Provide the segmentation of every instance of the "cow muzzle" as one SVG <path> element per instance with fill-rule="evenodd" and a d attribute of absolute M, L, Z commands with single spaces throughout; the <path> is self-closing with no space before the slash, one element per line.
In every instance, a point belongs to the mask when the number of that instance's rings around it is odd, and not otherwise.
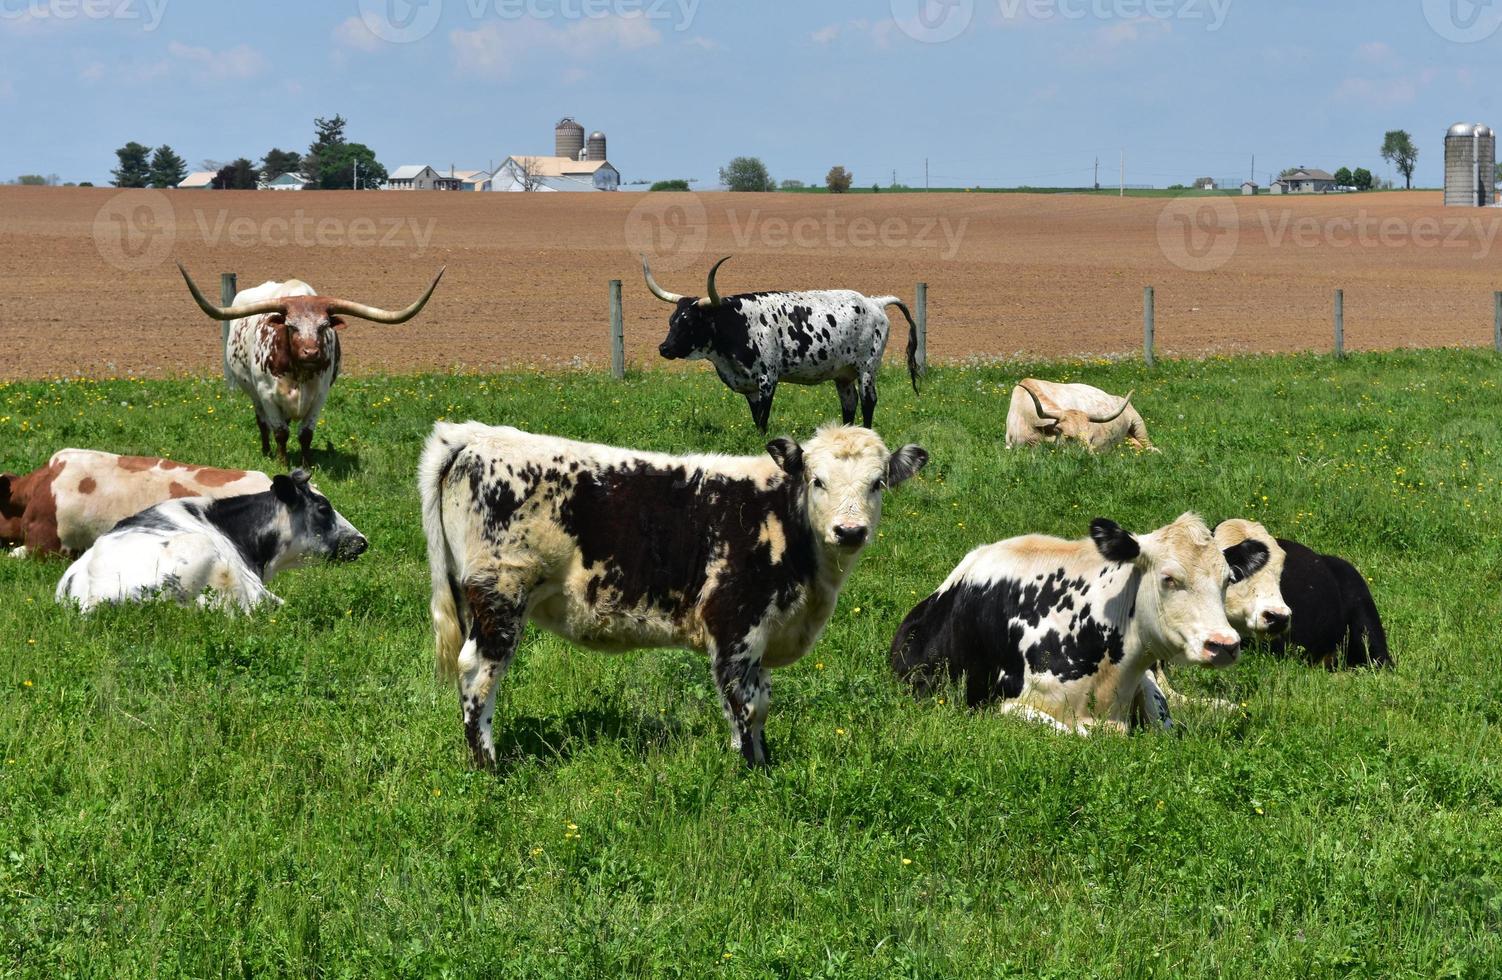
<path fill-rule="evenodd" d="M 355 561 L 368 550 L 369 542 L 364 536 L 343 539 L 335 554 L 336 561 Z"/>
<path fill-rule="evenodd" d="M 1225 636 L 1217 636 L 1207 639 L 1203 647 L 1201 658 L 1203 664 L 1213 667 L 1224 667 L 1235 663 L 1239 656 L 1241 646 L 1240 641 L 1234 634 L 1230 634 L 1229 638 Z"/>
<path fill-rule="evenodd" d="M 864 546 L 869 537 L 869 526 L 853 524 L 839 524 L 834 526 L 833 531 L 834 540 L 840 547 L 853 550 Z"/>
<path fill-rule="evenodd" d="M 1291 621 L 1291 614 L 1287 611 L 1279 611 L 1269 610 L 1262 613 L 1261 620 L 1261 628 L 1267 634 L 1276 636 L 1285 633 L 1289 628 Z"/>

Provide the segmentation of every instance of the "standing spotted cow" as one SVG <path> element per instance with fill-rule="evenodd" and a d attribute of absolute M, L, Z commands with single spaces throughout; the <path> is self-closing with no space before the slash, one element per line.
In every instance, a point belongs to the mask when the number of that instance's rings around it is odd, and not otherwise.
<path fill-rule="evenodd" d="M 849 427 L 825 427 L 803 446 L 789 439 L 774 440 L 763 457 L 671 456 L 589 444 L 472 423 L 438 423 L 424 448 L 419 480 L 432 583 L 432 608 L 440 674 L 457 676 L 466 735 L 477 765 L 495 763 L 492 723 L 496 693 L 529 621 L 590 648 L 611 652 L 660 647 L 686 648 L 707 654 L 735 746 L 751 766 L 770 763 L 765 737 L 771 669 L 795 663 L 816 642 L 835 607 L 842 585 L 878 526 L 884 490 L 901 484 L 925 465 L 928 453 L 914 444 L 890 453 L 875 432 Z"/>
<path fill-rule="evenodd" d="M 884 308 L 895 305 L 905 315 L 910 327 L 906 361 L 915 393 L 918 389 L 916 325 L 906 305 L 896 296 L 871 297 L 849 290 L 755 293 L 721 297 L 716 290 L 716 273 L 728 258 L 718 261 L 709 274 L 706 298 L 695 298 L 667 292 L 657 284 L 644 257 L 643 268 L 647 285 L 655 297 L 676 307 L 670 317 L 669 332 L 658 351 L 666 360 L 709 358 L 724 385 L 747 398 L 756 428 L 766 434 L 775 390 L 779 382 L 810 385 L 833 381 L 838 391 L 844 424 L 852 424 L 859 401 L 864 427 L 871 428 L 877 401 L 876 379 L 888 341 L 890 323 Z"/>
<path fill-rule="evenodd" d="M 424 308 L 445 273 L 441 268 L 422 298 L 404 310 L 393 312 L 353 302 L 317 295 L 311 286 L 301 281 L 269 282 L 237 294 L 231 307 L 220 307 L 208 302 L 181 264 L 179 268 L 197 305 L 211 318 L 229 322 L 224 357 L 225 381 L 247 394 L 254 404 L 263 454 L 270 456 L 270 435 L 275 434 L 279 459 L 285 464 L 291 423 L 298 423 L 302 466 L 309 466 L 312 437 L 330 389 L 341 368 L 341 348 L 338 332 L 346 326 L 341 316 L 350 316 L 393 326 L 411 320 Z"/>

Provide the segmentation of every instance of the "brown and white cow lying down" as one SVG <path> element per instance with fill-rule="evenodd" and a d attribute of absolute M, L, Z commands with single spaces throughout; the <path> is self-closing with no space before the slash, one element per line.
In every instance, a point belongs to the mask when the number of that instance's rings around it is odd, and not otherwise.
<path fill-rule="evenodd" d="M 120 521 L 150 507 L 172 499 L 188 497 L 222 498 L 269 490 L 272 479 L 262 472 L 194 466 L 154 457 L 122 456 L 106 452 L 71 448 L 57 451 L 47 465 L 26 475 L 0 474 L 0 543 L 13 548 L 12 556 L 59 553 L 75 558 Z"/>
<path fill-rule="evenodd" d="M 1124 441 L 1141 450 L 1157 451 L 1149 439 L 1141 416 L 1130 403 L 1132 392 L 1122 399 L 1089 385 L 1058 383 L 1028 378 L 1022 380 L 1012 391 L 1006 427 L 1006 448 L 1014 448 L 1060 442 L 1076 442 L 1092 452 L 1108 452 Z"/>
<path fill-rule="evenodd" d="M 1090 539 L 1072 541 L 1033 534 L 974 549 L 939 588 L 907 616 L 893 641 L 890 659 L 895 672 L 921 690 L 963 678 L 969 706 L 1003 701 L 1001 710 L 1067 732 L 1087 733 L 1097 725 L 1122 731 L 1138 725 L 1170 727 L 1169 705 L 1151 670 L 1162 661 L 1224 667 L 1238 659 L 1240 642 L 1225 616 L 1226 587 L 1255 573 L 1267 561 L 1267 548 L 1250 540 L 1222 551 L 1201 519 L 1187 513 L 1171 524 L 1146 535 L 1133 535 L 1107 519 L 1093 521 Z"/>
<path fill-rule="evenodd" d="M 497 690 L 529 621 L 585 646 L 608 652 L 660 647 L 685 648 L 707 653 L 735 746 L 752 766 L 770 762 L 763 729 L 769 706 L 769 669 L 793 664 L 812 648 L 835 607 L 841 587 L 879 523 L 883 491 L 902 483 L 925 465 L 928 453 L 912 444 L 891 454 L 878 436 L 863 428 L 826 426 L 802 446 L 787 438 L 769 442 L 767 457 L 672 456 L 584 443 L 474 423 L 436 425 L 424 449 L 419 479 L 432 580 L 432 603 L 440 674 L 457 675 L 466 735 L 477 765 L 493 764 L 492 718 Z"/>

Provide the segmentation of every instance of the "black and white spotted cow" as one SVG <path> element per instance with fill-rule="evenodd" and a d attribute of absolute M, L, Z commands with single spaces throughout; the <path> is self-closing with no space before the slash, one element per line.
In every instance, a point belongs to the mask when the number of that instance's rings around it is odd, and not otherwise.
<path fill-rule="evenodd" d="M 897 306 L 910 325 L 907 361 L 914 392 L 918 390 L 916 325 L 906 305 L 897 296 L 871 297 L 849 290 L 766 292 L 720 297 L 715 287 L 716 273 L 728 258 L 718 261 L 710 273 L 704 299 L 667 292 L 657 284 L 644 257 L 643 268 L 647 285 L 656 297 L 676 307 L 670 318 L 668 335 L 658 349 L 664 359 L 710 359 L 724 385 L 747 398 L 756 427 L 766 433 L 775 390 L 779 382 L 810 385 L 834 381 L 840 399 L 843 423 L 852 425 L 859 401 L 864 427 L 871 428 L 877 401 L 876 379 L 888 341 L 890 326 L 885 307 Z"/>
<path fill-rule="evenodd" d="M 707 653 L 733 740 L 750 765 L 769 764 L 764 728 L 769 705 L 769 670 L 795 663 L 814 645 L 834 609 L 842 586 L 879 522 L 883 491 L 902 483 L 925 465 L 928 454 L 915 444 L 890 453 L 875 432 L 851 427 L 824 427 L 804 445 L 777 438 L 760 457 L 671 456 L 583 443 L 473 423 L 438 423 L 424 448 L 419 480 L 432 581 L 432 609 L 440 675 L 457 677 L 466 736 L 477 765 L 495 763 L 492 721 L 497 690 L 529 621 L 587 647 L 608 652 L 668 646 Z"/>
<path fill-rule="evenodd" d="M 1249 540 L 1222 552 L 1202 520 L 1188 513 L 1152 534 L 1133 535 L 1105 518 L 1092 522 L 1090 539 L 1076 541 L 1033 535 L 985 546 L 970 552 L 939 589 L 910 612 L 892 642 L 891 663 L 898 674 L 921 690 L 963 678 L 971 707 L 1002 700 L 1001 710 L 1069 732 L 1088 733 L 1095 725 L 1122 730 L 1141 725 L 1170 726 L 1168 704 L 1150 669 L 1161 661 L 1223 666 L 1237 660 L 1241 641 L 1226 619 L 1225 589 L 1261 568 L 1269 553 L 1262 544 Z"/>
<path fill-rule="evenodd" d="M 104 603 L 136 602 L 165 597 L 184 605 L 196 601 L 199 607 L 250 611 L 264 602 L 282 602 L 263 584 L 275 574 L 317 558 L 352 562 L 368 548 L 368 541 L 309 484 L 307 472 L 301 470 L 273 477 L 269 491 L 217 499 L 190 497 L 159 504 L 126 519 L 98 539 L 66 572 L 55 593 L 58 603 L 74 603 L 85 613 Z"/>

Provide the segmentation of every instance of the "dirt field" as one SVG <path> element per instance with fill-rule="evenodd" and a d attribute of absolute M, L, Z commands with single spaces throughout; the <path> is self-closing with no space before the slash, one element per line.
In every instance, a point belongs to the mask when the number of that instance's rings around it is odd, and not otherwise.
<path fill-rule="evenodd" d="M 1388 194 L 1321 198 L 1166 199 L 964 194 L 828 197 L 797 195 L 556 195 L 159 192 L 3 187 L 0 196 L 0 379 L 85 375 L 211 373 L 219 370 L 219 328 L 195 310 L 171 262 L 180 258 L 214 296 L 220 271 L 236 271 L 242 288 L 272 278 L 302 277 L 321 291 L 392 308 L 410 303 L 440 264 L 449 271 L 430 308 L 412 324 L 395 328 L 356 323 L 345 333 L 347 371 L 360 372 L 608 364 L 607 279 L 624 279 L 628 357 L 634 365 L 655 365 L 668 313 L 644 288 L 634 254 L 650 247 L 659 279 L 667 289 L 697 294 L 715 257 L 735 254 L 721 274 L 721 292 L 794 287 L 845 287 L 911 299 L 918 279 L 930 282 L 930 356 L 935 359 L 1120 353 L 1140 347 L 1142 286 L 1156 286 L 1160 351 L 1189 354 L 1328 348 L 1333 288 L 1345 288 L 1348 348 L 1471 345 L 1490 342 L 1502 211 L 1443 210 L 1437 194 Z"/>

